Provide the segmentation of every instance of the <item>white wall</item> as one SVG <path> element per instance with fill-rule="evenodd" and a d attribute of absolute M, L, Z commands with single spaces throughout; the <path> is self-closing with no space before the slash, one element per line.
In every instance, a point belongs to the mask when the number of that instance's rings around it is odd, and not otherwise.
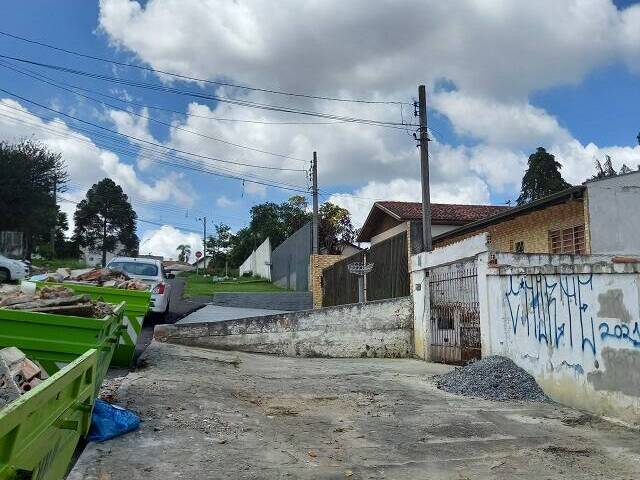
<path fill-rule="evenodd" d="M 255 250 L 255 267 L 254 274 L 267 279 L 271 280 L 271 247 L 269 237 Z"/>
<path fill-rule="evenodd" d="M 246 273 L 250 273 L 255 276 L 259 276 L 271 280 L 271 247 L 269 238 L 267 238 L 243 263 L 239 268 L 239 275 L 241 276 Z"/>
<path fill-rule="evenodd" d="M 505 355 L 533 375 L 547 394 L 556 401 L 603 415 L 614 416 L 631 423 L 640 422 L 640 264 L 616 264 L 599 257 L 584 257 L 537 255 L 496 255 L 498 267 L 488 268 L 486 277 L 478 280 L 486 282 L 486 313 L 480 317 L 483 341 L 488 343 L 482 354 Z"/>
<path fill-rule="evenodd" d="M 640 171 L 628 174 L 587 183 L 587 188 L 591 249 L 592 253 L 619 254 L 640 254 L 640 216 L 636 210 L 640 205 Z"/>

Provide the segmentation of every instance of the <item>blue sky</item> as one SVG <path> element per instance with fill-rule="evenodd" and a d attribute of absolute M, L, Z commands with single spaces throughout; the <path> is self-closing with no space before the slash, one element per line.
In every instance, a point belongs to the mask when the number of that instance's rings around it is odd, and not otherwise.
<path fill-rule="evenodd" d="M 336 19 L 332 3 L 296 2 L 275 9 L 263 0 L 239 4 L 217 0 L 196 1 L 153 0 L 140 4 L 131 0 L 64 0 L 56 2 L 7 2 L 0 18 L 0 30 L 87 54 L 197 77 L 322 96 L 413 101 L 418 83 L 428 84 L 434 201 L 465 203 L 503 203 L 516 197 L 528 154 L 541 144 L 559 158 L 568 181 L 581 182 L 592 170 L 594 160 L 612 154 L 616 166 L 640 164 L 638 106 L 640 102 L 640 8 L 633 2 L 616 1 L 548 2 L 474 5 L 471 0 L 454 5 L 406 0 L 404 7 L 415 11 L 415 19 L 402 14 L 402 9 L 375 5 L 363 18 L 356 2 L 339 6 L 341 15 Z M 206 156 L 282 168 L 307 169 L 307 163 L 236 148 L 186 133 L 184 129 L 306 161 L 318 150 L 321 188 L 328 198 L 350 209 L 358 225 L 375 199 L 419 200 L 418 155 L 408 131 L 362 125 L 267 125 L 217 122 L 114 102 L 123 109 L 178 125 L 183 131 L 148 122 L 0 67 L 0 88 L 59 111 L 132 136 Z M 200 215 L 239 228 L 246 224 L 250 207 L 263 201 L 284 201 L 292 192 L 199 173 L 139 158 L 136 142 L 116 143 L 97 129 L 60 115 L 67 135 L 58 134 L 60 123 L 36 126 L 39 117 L 48 123 L 53 113 L 13 97 L 17 103 L 0 109 L 0 136 L 7 140 L 31 135 L 62 151 L 72 175 L 68 199 L 78 201 L 92 182 L 109 175 L 122 182 L 142 220 L 137 229 L 147 248 L 169 256 L 175 242 L 196 242 Z M 151 73 L 80 58 L 0 36 L 0 54 L 127 79 L 262 102 L 356 117 L 400 121 L 400 109 L 394 105 L 366 105 L 294 98 L 204 86 L 189 82 L 169 82 Z M 314 118 L 260 111 L 105 82 L 12 62 L 12 64 L 79 87 L 187 114 L 189 105 L 208 116 L 276 122 L 305 122 Z M 239 176 L 255 175 L 308 188 L 306 173 L 239 168 Z M 70 138 L 72 131 L 84 133 L 96 146 Z M 412 120 L 411 106 L 403 107 L 402 118 Z M 74 205 L 68 201 L 65 210 L 71 213 Z M 0 101 L 12 97 L 0 91 Z"/>

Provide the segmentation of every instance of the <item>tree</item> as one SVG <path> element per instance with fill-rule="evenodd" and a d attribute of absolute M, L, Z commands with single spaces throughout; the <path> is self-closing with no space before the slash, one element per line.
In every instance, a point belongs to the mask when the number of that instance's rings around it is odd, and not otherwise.
<path fill-rule="evenodd" d="M 209 263 L 210 268 L 214 270 L 217 268 L 223 268 L 227 258 L 232 239 L 231 229 L 228 225 L 221 223 L 214 226 L 215 233 L 209 236 L 206 243 L 206 251 L 211 260 Z"/>
<path fill-rule="evenodd" d="M 190 245 L 186 244 L 179 244 L 176 250 L 179 252 L 178 259 L 178 261 L 183 262 L 188 262 L 189 258 L 191 254 L 191 249 Z"/>
<path fill-rule="evenodd" d="M 521 193 L 517 200 L 517 205 L 522 205 L 565 189 L 571 186 L 562 177 L 560 170 L 562 167 L 560 163 L 556 161 L 554 156 L 550 154 L 542 147 L 538 147 L 535 153 L 528 157 L 528 168 L 523 177 L 522 182 Z"/>
<path fill-rule="evenodd" d="M 80 245 L 98 249 L 102 251 L 102 264 L 106 265 L 106 252 L 115 250 L 118 243 L 123 244 L 125 254 L 136 255 L 139 244 L 139 240 L 135 232 L 137 215 L 132 208 L 127 195 L 123 192 L 122 188 L 110 179 L 105 178 L 91 187 L 82 201 L 78 205 L 74 215 L 75 223 L 75 238 Z"/>
<path fill-rule="evenodd" d="M 613 167 L 611 158 L 609 155 L 605 155 L 605 160 L 602 164 L 598 159 L 595 160 L 596 172 L 590 179 L 593 180 L 598 179 L 615 176 L 618 174 Z"/>
<path fill-rule="evenodd" d="M 343 242 L 353 242 L 355 237 L 355 231 L 352 224 L 349 211 L 346 209 L 332 203 L 326 202 L 320 206 L 319 211 L 320 221 L 319 230 L 319 248 L 328 254 L 340 254 L 339 244 Z"/>
<path fill-rule="evenodd" d="M 37 240 L 49 235 L 56 224 L 58 210 L 53 196 L 54 188 L 63 193 L 68 177 L 65 165 L 60 154 L 51 152 L 42 144 L 30 139 L 17 144 L 0 143 L 0 169 L 1 173 L 0 190 L 0 230 L 14 230 L 23 232 L 25 247 L 25 257 L 30 258 Z"/>

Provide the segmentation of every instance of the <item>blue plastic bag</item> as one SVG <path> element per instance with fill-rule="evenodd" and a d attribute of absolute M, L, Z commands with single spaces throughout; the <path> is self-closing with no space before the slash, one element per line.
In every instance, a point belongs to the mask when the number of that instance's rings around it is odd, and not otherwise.
<path fill-rule="evenodd" d="M 114 438 L 137 429 L 140 424 L 140 418 L 131 411 L 109 403 L 97 398 L 93 411 L 89 433 L 87 437 L 88 441 L 100 442 Z"/>

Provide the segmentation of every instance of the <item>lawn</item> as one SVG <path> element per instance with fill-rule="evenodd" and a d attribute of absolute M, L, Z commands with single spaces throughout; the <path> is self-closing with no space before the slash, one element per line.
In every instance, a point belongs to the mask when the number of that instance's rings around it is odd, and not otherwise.
<path fill-rule="evenodd" d="M 283 292 L 288 291 L 273 284 L 267 280 L 261 279 L 246 279 L 232 280 L 214 283 L 210 277 L 205 277 L 192 272 L 182 274 L 180 277 L 185 279 L 186 284 L 183 295 L 187 297 L 210 295 L 220 292 Z"/>

